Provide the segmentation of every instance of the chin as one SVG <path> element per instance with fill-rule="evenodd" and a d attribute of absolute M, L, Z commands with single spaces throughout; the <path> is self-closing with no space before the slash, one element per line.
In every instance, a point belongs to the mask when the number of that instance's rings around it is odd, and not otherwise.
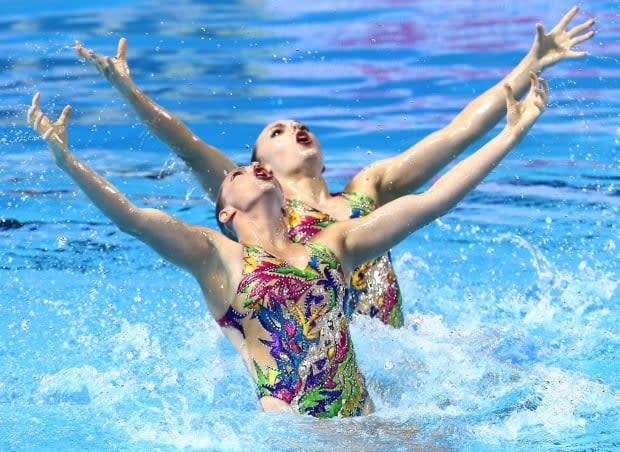
<path fill-rule="evenodd" d="M 270 180 L 258 181 L 256 185 L 257 189 L 258 190 L 264 193 L 273 191 L 282 192 L 282 188 L 277 179 L 274 178 Z"/>
<path fill-rule="evenodd" d="M 307 149 L 301 150 L 299 155 L 303 161 L 303 166 L 306 168 L 312 167 L 312 168 L 316 167 L 319 168 L 319 172 L 323 167 L 323 157 L 320 148 L 311 147 Z"/>
<path fill-rule="evenodd" d="M 312 151 L 303 154 L 304 158 L 304 167 L 310 169 L 320 172 L 323 170 L 324 164 L 322 153 L 318 150 L 313 149 Z"/>
<path fill-rule="evenodd" d="M 316 146 L 312 146 L 310 147 L 306 147 L 301 149 L 300 152 L 302 155 L 307 156 L 320 155 L 321 151 L 320 148 L 314 147 Z"/>

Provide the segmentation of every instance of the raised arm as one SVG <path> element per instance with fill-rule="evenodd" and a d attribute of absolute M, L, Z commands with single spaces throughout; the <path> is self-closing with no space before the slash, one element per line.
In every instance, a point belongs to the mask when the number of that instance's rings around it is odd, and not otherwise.
<path fill-rule="evenodd" d="M 418 195 L 406 195 L 388 203 L 365 217 L 334 224 L 321 233 L 336 241 L 333 249 L 338 250 L 345 268 L 350 269 L 384 252 L 404 239 L 407 235 L 446 213 L 478 185 L 525 135 L 531 126 L 544 110 L 548 95 L 547 83 L 532 73 L 530 92 L 523 102 L 517 102 L 510 86 L 506 85 L 504 89 L 508 111 L 506 127 L 494 138 L 473 154 L 458 164 L 444 175 L 425 193 Z"/>
<path fill-rule="evenodd" d="M 57 165 L 71 177 L 98 208 L 123 231 L 141 240 L 169 261 L 187 270 L 194 275 L 205 289 L 209 290 L 209 283 L 204 276 L 208 271 L 219 276 L 218 286 L 228 280 L 222 257 L 234 252 L 239 245 L 220 234 L 207 228 L 193 226 L 185 223 L 166 213 L 156 209 L 140 208 L 134 205 L 108 181 L 83 162 L 78 159 L 68 150 L 66 124 L 71 108 L 66 106 L 57 122 L 52 123 L 39 107 L 39 94 L 36 94 L 28 113 L 28 121 L 41 136 L 45 139 Z M 209 303 L 218 303 L 218 297 L 214 297 Z"/>
<path fill-rule="evenodd" d="M 76 42 L 76 50 L 78 54 L 94 65 L 119 92 L 135 110 L 141 120 L 156 136 L 170 147 L 191 169 L 211 200 L 215 201 L 221 183 L 226 173 L 237 165 L 216 148 L 206 143 L 196 136 L 179 118 L 151 99 L 136 85 L 132 78 L 126 58 L 127 40 L 122 37 L 119 42 L 116 57 L 99 56 L 94 51 L 85 49 L 80 42 Z"/>
<path fill-rule="evenodd" d="M 429 180 L 440 170 L 462 152 L 472 143 L 480 138 L 496 125 L 506 112 L 505 92 L 503 86 L 509 83 L 517 97 L 523 96 L 529 85 L 529 76 L 531 72 L 538 73 L 564 59 L 583 57 L 588 53 L 573 50 L 573 47 L 591 38 L 595 34 L 591 29 L 595 19 L 590 19 L 567 31 L 568 24 L 580 10 L 575 5 L 550 32 L 546 35 L 541 24 L 536 24 L 536 35 L 531 50 L 519 64 L 504 79 L 471 102 L 459 113 L 449 125 L 426 137 L 399 155 L 370 165 L 359 173 L 351 182 L 346 191 L 362 191 L 372 196 L 380 205 L 398 197 L 413 192 Z"/>

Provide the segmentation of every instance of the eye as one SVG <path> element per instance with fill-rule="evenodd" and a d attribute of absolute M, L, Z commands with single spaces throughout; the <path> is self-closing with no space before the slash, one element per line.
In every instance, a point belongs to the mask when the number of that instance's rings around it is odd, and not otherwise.
<path fill-rule="evenodd" d="M 279 128 L 276 128 L 271 131 L 269 136 L 271 137 L 269 138 L 273 138 L 281 134 L 282 132 L 283 131 Z"/>
<path fill-rule="evenodd" d="M 242 172 L 239 168 L 239 170 L 236 170 L 231 173 L 231 181 L 235 179 L 238 175 L 242 174 Z"/>

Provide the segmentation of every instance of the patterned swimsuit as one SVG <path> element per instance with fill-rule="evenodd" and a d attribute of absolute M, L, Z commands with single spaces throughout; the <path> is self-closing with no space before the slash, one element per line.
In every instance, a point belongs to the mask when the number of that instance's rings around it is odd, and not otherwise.
<path fill-rule="evenodd" d="M 307 246 L 310 259 L 305 269 L 295 267 L 255 246 L 245 246 L 245 266 L 235 302 L 239 309 L 230 308 L 224 317 L 218 321 L 221 327 L 234 327 L 244 335 L 250 354 L 259 347 L 267 347 L 270 358 L 260 361 L 255 353 L 251 360 L 255 370 L 258 397 L 271 396 L 287 402 L 300 413 L 320 417 L 349 416 L 361 415 L 368 399 L 363 377 L 359 371 L 348 329 L 348 321 L 342 310 L 347 291 L 343 272 L 337 259 L 330 248 L 310 242 Z M 259 322 L 264 332 L 261 337 L 249 337 L 245 335 L 250 322 Z"/>
<path fill-rule="evenodd" d="M 379 318 L 383 323 L 396 327 L 403 327 L 402 296 L 393 268 L 390 253 L 386 254 L 363 264 L 351 274 L 349 301 L 345 307 L 345 311 L 349 317 L 355 312 Z M 309 206 L 298 200 L 287 200 L 288 227 L 290 239 L 295 242 L 304 243 L 323 229 L 336 221 L 332 217 Z M 367 215 L 376 208 L 374 201 L 371 197 L 361 193 L 353 192 L 338 194 L 348 201 L 352 211 L 350 218 L 355 218 Z"/>

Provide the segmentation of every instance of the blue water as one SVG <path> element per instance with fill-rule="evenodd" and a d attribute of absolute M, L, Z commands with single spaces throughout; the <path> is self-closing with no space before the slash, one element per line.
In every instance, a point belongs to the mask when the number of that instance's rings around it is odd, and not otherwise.
<path fill-rule="evenodd" d="M 403 150 L 422 137 L 447 123 L 465 104 L 508 72 L 529 49 L 537 20 L 550 29 L 568 8 L 548 1 L 365 1 L 261 2 L 180 0 L 170 3 L 127 1 L 3 3 L 0 21 L 0 251 L 0 450 L 401 450 L 620 450 L 619 216 L 620 198 L 620 10 L 616 1 L 583 1 L 579 19 L 598 18 L 598 36 L 580 47 L 591 52 L 590 58 L 562 63 L 544 73 L 551 85 L 550 106 L 526 139 L 485 182 L 452 212 L 407 239 L 393 251 L 405 299 L 406 328 L 396 331 L 363 318 L 351 326 L 356 349 L 378 411 L 367 418 L 325 420 L 260 413 L 247 372 L 208 313 L 194 280 L 165 262 L 139 242 L 117 231 L 54 165 L 43 144 L 24 123 L 32 93 L 41 90 L 43 110 L 57 115 L 67 102 L 74 107 L 69 134 L 74 151 L 141 205 L 162 208 L 186 221 L 214 226 L 213 208 L 188 170 L 140 124 L 135 115 L 93 68 L 77 59 L 71 46 L 76 38 L 105 55 L 115 53 L 118 37 L 127 36 L 133 77 L 148 94 L 183 118 L 199 135 L 244 163 L 254 138 L 265 123 L 280 116 L 302 119 L 319 135 L 326 155 L 328 182 L 336 189 L 364 165 Z"/>

